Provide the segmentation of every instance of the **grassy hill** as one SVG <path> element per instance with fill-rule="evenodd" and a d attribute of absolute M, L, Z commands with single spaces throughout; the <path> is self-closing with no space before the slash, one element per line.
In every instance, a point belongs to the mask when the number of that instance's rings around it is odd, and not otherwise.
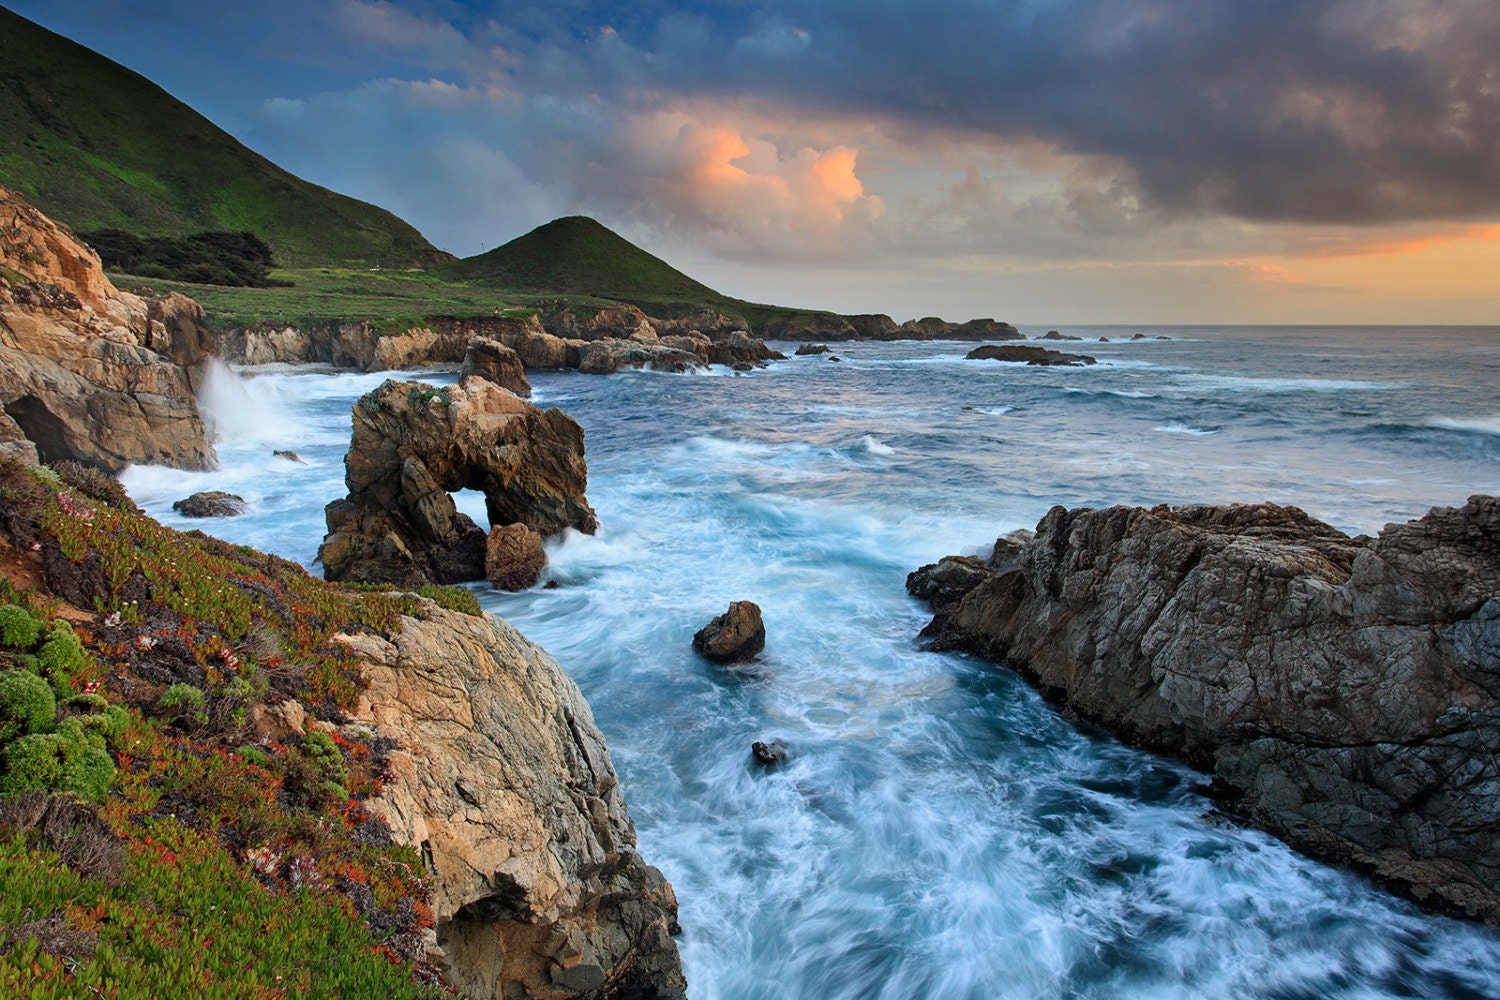
<path fill-rule="evenodd" d="M 702 305 L 722 306 L 734 301 L 698 282 L 594 220 L 583 215 L 556 219 L 491 251 L 443 266 L 434 272 L 441 278 L 499 289 L 511 289 L 569 296 L 583 295 L 632 303 L 645 309 Z"/>
<path fill-rule="evenodd" d="M 186 237 L 205 232 L 250 232 L 268 244 L 281 266 L 423 266 L 453 259 L 427 242 L 417 230 L 388 211 L 303 181 L 252 151 L 150 81 L 96 53 L 0 7 L 0 181 L 22 191 L 36 207 L 81 233 L 118 229 L 138 237 Z"/>
<path fill-rule="evenodd" d="M 588 217 L 573 216 L 554 220 L 491 251 L 437 268 L 431 273 L 440 280 L 531 295 L 611 300 L 636 305 L 652 316 L 669 318 L 706 305 L 748 319 L 758 327 L 774 320 L 809 321 L 834 314 L 752 303 L 725 295 L 701 283 Z"/>

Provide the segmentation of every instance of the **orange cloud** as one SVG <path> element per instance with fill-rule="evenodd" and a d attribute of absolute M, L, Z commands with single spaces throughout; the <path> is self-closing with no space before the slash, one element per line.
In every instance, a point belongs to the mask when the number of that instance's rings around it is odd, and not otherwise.
<path fill-rule="evenodd" d="M 1494 242 L 1500 240 L 1500 225 L 1484 224 L 1455 225 L 1408 236 L 1385 234 L 1352 234 L 1308 237 L 1301 241 L 1297 255 L 1312 258 L 1329 258 L 1367 256 L 1388 256 L 1413 254 L 1464 241 Z"/>
<path fill-rule="evenodd" d="M 857 172 L 859 150 L 843 144 L 821 149 L 806 145 L 785 150 L 774 139 L 750 133 L 737 124 L 701 121 L 680 111 L 643 117 L 634 124 L 632 140 L 640 160 L 651 165 L 655 194 L 676 217 L 697 216 L 723 241 L 783 250 L 814 249 L 846 235 L 846 228 L 873 221 L 885 212 L 881 199 L 867 194 Z"/>

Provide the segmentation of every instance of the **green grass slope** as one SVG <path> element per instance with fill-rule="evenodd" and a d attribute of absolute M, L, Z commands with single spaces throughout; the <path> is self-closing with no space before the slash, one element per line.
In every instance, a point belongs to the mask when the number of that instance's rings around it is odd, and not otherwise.
<path fill-rule="evenodd" d="M 82 233 L 115 228 L 142 237 L 183 237 L 206 231 L 252 232 L 269 244 L 282 266 L 422 266 L 452 259 L 429 244 L 416 229 L 387 211 L 301 180 L 257 154 L 140 75 L 0 7 L 0 181 L 22 191 L 42 212 Z"/>
<path fill-rule="evenodd" d="M 571 296 L 587 296 L 636 304 L 650 313 L 653 308 L 671 310 L 700 305 L 729 306 L 737 303 L 693 279 L 589 217 L 573 216 L 554 220 L 491 251 L 443 266 L 434 272 L 441 278 L 492 288 Z"/>

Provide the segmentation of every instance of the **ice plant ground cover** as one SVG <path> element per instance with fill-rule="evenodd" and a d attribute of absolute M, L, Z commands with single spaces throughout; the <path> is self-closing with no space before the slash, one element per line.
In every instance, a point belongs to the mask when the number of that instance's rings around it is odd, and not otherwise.
<path fill-rule="evenodd" d="M 420 858 L 390 841 L 388 830 L 361 805 L 381 784 L 389 742 L 368 734 L 295 733 L 282 741 L 255 738 L 246 721 L 259 706 L 297 698 L 311 717 L 334 719 L 359 696 L 360 674 L 329 637 L 342 631 L 392 632 L 403 614 L 420 614 L 424 603 L 411 595 L 336 588 L 313 579 L 291 561 L 162 527 L 141 513 L 114 482 L 81 467 L 33 470 L 0 462 L 0 549 L 18 557 L 8 567 L 44 564 L 44 572 L 17 570 L 0 579 L 0 933 L 0 995 L 41 998 L 206 996 L 251 998 L 445 995 L 433 971 L 422 964 L 422 933 L 433 922 Z M 440 602 L 474 612 L 471 595 L 433 590 Z"/>

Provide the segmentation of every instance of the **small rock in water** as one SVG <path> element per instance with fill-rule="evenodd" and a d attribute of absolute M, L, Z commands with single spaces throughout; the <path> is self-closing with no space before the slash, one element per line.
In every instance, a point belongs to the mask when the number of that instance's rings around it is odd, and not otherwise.
<path fill-rule="evenodd" d="M 754 760 L 759 764 L 766 767 L 771 767 L 784 762 L 787 758 L 787 751 L 780 743 L 757 741 L 752 743 L 751 749 Z"/>
<path fill-rule="evenodd" d="M 794 353 L 797 356 L 809 356 L 821 354 L 829 354 L 831 351 L 827 345 L 821 344 L 804 343 L 798 347 Z"/>
<path fill-rule="evenodd" d="M 302 464 L 307 464 L 295 451 L 287 450 L 273 450 L 273 456 L 283 458 L 295 463 Z"/>
<path fill-rule="evenodd" d="M 242 497 L 221 491 L 201 491 L 181 500 L 174 502 L 173 509 L 186 517 L 200 518 L 213 517 L 231 517 L 240 515 L 248 511 L 248 506 Z"/>
<path fill-rule="evenodd" d="M 730 604 L 726 613 L 715 618 L 695 635 L 692 641 L 693 649 L 707 659 L 720 664 L 731 664 L 751 660 L 763 650 L 765 645 L 765 630 L 760 608 L 751 601 L 735 601 Z"/>
<path fill-rule="evenodd" d="M 828 359 L 831 362 L 841 362 L 842 359 L 839 357 L 830 355 Z"/>

